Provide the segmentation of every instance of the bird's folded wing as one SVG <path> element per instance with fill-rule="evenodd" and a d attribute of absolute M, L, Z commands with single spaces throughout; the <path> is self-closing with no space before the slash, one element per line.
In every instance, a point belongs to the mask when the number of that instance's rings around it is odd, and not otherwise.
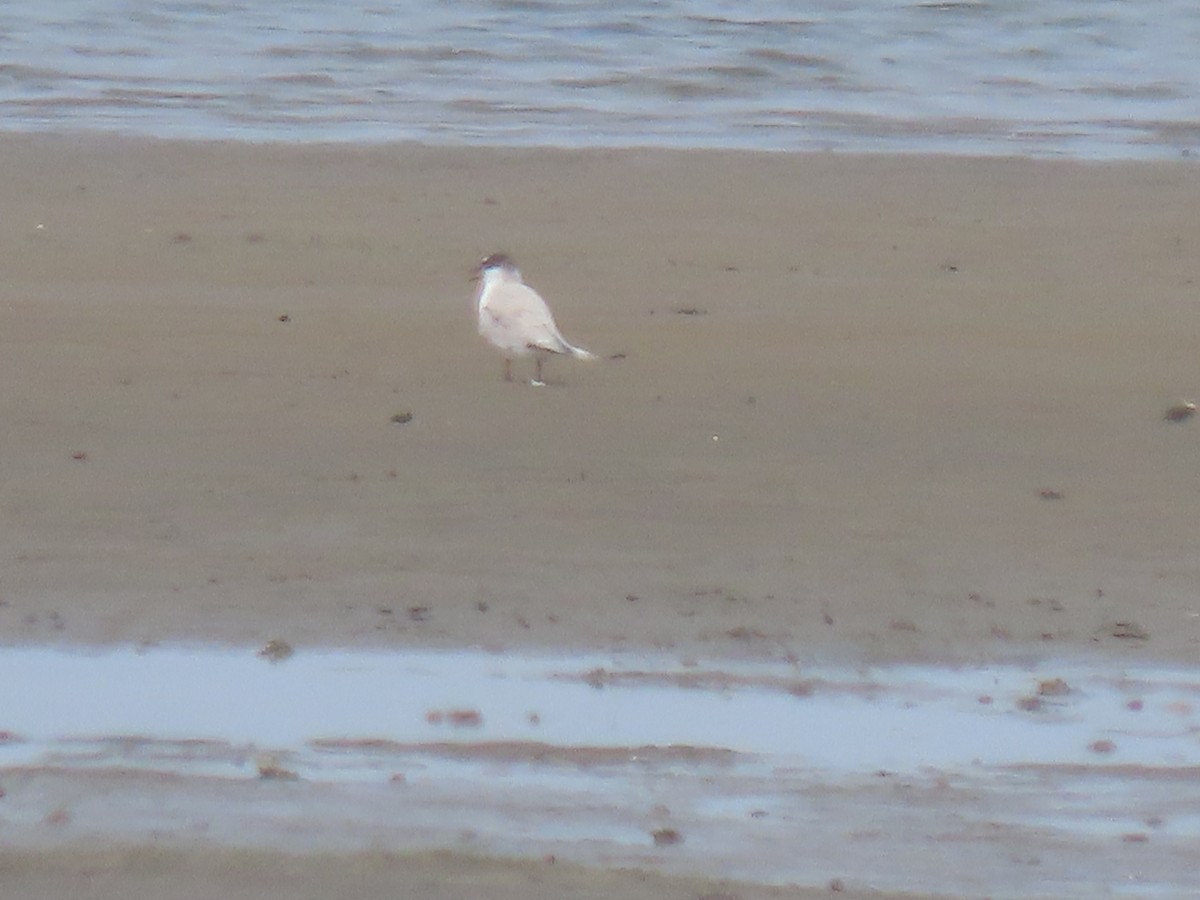
<path fill-rule="evenodd" d="M 565 352 L 568 346 L 558 330 L 547 306 L 540 296 L 526 285 L 517 283 L 499 284 L 489 293 L 481 310 L 481 329 L 488 326 L 506 333 L 513 342 L 556 352 Z"/>

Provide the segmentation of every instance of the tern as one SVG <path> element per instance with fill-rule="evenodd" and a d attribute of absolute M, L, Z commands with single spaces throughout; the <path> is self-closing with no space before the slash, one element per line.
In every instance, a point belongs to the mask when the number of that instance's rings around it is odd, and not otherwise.
<path fill-rule="evenodd" d="M 517 356 L 534 356 L 536 367 L 535 377 L 531 384 L 543 386 L 542 369 L 544 361 L 550 354 L 569 354 L 580 359 L 594 359 L 594 354 L 567 341 L 560 332 L 545 301 L 537 292 L 524 283 L 520 272 L 513 260 L 504 253 L 496 253 L 485 258 L 476 266 L 475 277 L 479 283 L 477 291 L 478 323 L 479 333 L 504 354 L 504 379 L 512 382 L 512 361 Z"/>

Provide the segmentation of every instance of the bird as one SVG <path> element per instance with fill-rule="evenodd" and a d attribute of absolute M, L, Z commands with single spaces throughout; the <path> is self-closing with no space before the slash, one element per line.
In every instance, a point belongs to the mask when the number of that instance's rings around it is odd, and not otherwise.
<path fill-rule="evenodd" d="M 494 253 L 484 258 L 475 268 L 474 277 L 479 283 L 476 294 L 479 333 L 502 352 L 504 359 L 504 380 L 513 381 L 512 364 L 515 357 L 534 356 L 536 368 L 533 385 L 543 386 L 542 373 L 544 361 L 552 354 L 568 354 L 580 359 L 592 359 L 596 356 L 584 348 L 569 343 L 561 334 L 546 303 L 540 295 L 525 283 L 515 262 L 505 253 Z"/>

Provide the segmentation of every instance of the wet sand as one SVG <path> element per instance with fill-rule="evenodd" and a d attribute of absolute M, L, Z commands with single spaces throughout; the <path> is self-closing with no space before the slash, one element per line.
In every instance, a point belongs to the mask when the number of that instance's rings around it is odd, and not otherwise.
<path fill-rule="evenodd" d="M 688 657 L 764 656 L 847 663 L 960 662 L 1098 652 L 1122 661 L 1193 662 L 1200 637 L 1199 421 L 1166 422 L 1167 407 L 1200 396 L 1200 260 L 1194 232 L 1200 173 L 1193 163 L 1092 165 L 1030 161 L 646 151 L 503 151 L 191 144 L 6 135 L 0 142 L 0 272 L 0 404 L 5 416 L 0 643 L 220 641 L 254 646 L 274 637 L 307 646 L 664 649 Z M 594 363 L 552 359 L 546 389 L 502 382 L 500 358 L 475 334 L 468 267 L 487 251 L 509 251 L 554 308 L 565 335 L 602 356 Z M 87 864 L 47 856 L 47 879 L 84 871 Z"/>
<path fill-rule="evenodd" d="M 349 856 L 315 854 L 303 856 L 225 851 L 186 853 L 148 849 L 51 853 L 36 857 L 0 851 L 0 877 L 11 900 L 43 900 L 55 897 L 203 900 L 214 897 L 242 900 L 276 897 L 303 900 L 391 898 L 428 900 L 562 898 L 577 900 L 763 900 L 812 897 L 865 898 L 880 900 L 901 895 L 853 890 L 811 892 L 683 878 L 667 878 L 644 872 L 587 870 L 552 860 L 524 863 L 466 857 L 440 852 L 397 856 L 379 852 Z"/>

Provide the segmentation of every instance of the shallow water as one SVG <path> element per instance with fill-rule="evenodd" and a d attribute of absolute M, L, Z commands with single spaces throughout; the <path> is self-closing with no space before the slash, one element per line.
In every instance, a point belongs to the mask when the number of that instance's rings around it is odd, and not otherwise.
<path fill-rule="evenodd" d="M 647 656 L 500 656 L 475 651 L 387 653 L 304 651 L 274 664 L 248 650 L 181 647 L 92 651 L 20 647 L 1 650 L 0 761 L 0 831 L 13 846 L 41 846 L 83 837 L 186 842 L 197 837 L 235 845 L 339 849 L 445 847 L 530 857 L 550 853 L 585 863 L 630 865 L 817 886 L 834 877 L 879 888 L 984 891 L 999 896 L 1034 896 L 1052 874 L 1055 896 L 1094 896 L 1097 889 L 1169 895 L 1191 879 L 1189 859 L 1200 829 L 1200 672 L 1142 666 L 1121 672 L 1085 661 L 959 669 L 916 667 L 857 670 L 770 663 L 689 662 Z"/>
<path fill-rule="evenodd" d="M 797 5 L 780 0 L 592 3 L 531 0 L 460 0 L 443 3 L 354 5 L 322 0 L 284 4 L 253 0 L 228 5 L 195 0 L 154 0 L 133 6 L 108 0 L 63 0 L 50 4 L 0 2 L 0 129 L 106 129 L 155 136 L 297 141 L 418 141 L 457 144 L 714 147 L 919 151 L 1125 158 L 1176 157 L 1199 140 L 1200 6 L 1185 0 L 1162 0 L 1153 4 L 1018 0 L 822 0 Z"/>
<path fill-rule="evenodd" d="M 647 657 L 514 656 L 467 652 L 305 652 L 273 665 L 243 650 L 175 648 L 95 653 L 34 648 L 0 650 L 0 682 L 24 700 L 0 712 L 0 727 L 30 743 L 7 745 L 6 754 L 30 753 L 61 740 L 137 736 L 165 740 L 204 740 L 299 752 L 324 739 L 388 741 L 404 745 L 439 740 L 465 743 L 530 741 L 568 747 L 689 746 L 754 758 L 759 764 L 796 765 L 841 776 L 883 769 L 907 772 L 927 767 L 1060 764 L 1096 761 L 1088 743 L 1112 737 L 1120 746 L 1105 761 L 1150 766 L 1200 765 L 1200 740 L 1193 705 L 1200 702 L 1200 679 L 1175 670 L 1139 669 L 1116 676 L 1065 664 L 1044 669 L 1065 682 L 1067 694 L 1039 696 L 1040 672 L 1014 667 L 959 669 L 900 667 L 859 672 L 772 664 L 724 663 L 716 670 Z M 476 711 L 481 721 L 456 726 L 437 712 Z M 1041 707 L 1026 712 L 1017 703 Z"/>

